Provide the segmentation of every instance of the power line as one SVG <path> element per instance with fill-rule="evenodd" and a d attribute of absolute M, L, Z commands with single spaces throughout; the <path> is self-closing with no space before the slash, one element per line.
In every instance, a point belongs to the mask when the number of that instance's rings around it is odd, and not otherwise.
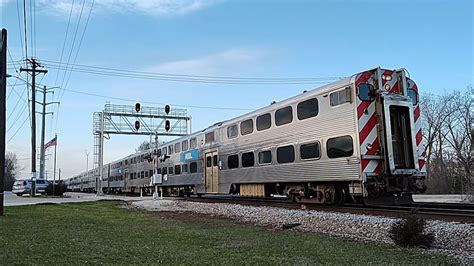
<path fill-rule="evenodd" d="M 81 48 L 84 36 L 87 28 L 92 11 L 92 10 L 94 6 L 95 0 L 93 0 L 89 11 L 88 16 L 86 20 L 86 24 L 85 25 L 80 39 L 78 48 L 75 55 L 73 62 L 73 65 L 76 63 L 79 52 Z M 65 85 L 64 88 L 67 88 L 72 72 L 71 70 L 70 72 Z M 75 67 L 71 67 L 73 68 Z M 64 95 L 64 92 L 63 93 Z"/>
<path fill-rule="evenodd" d="M 66 29 L 65 37 L 63 43 L 62 49 L 60 57 L 59 66 L 61 66 L 64 52 L 65 47 L 67 39 L 69 29 L 71 18 L 72 13 L 74 5 L 74 0 L 72 0 L 71 8 L 69 14 L 68 23 Z M 59 76 L 60 71 L 57 71 L 57 73 L 54 84 L 57 85 L 57 80 Z"/>
<path fill-rule="evenodd" d="M 102 71 L 106 73 L 111 72 L 115 74 L 126 74 L 131 75 L 131 73 L 141 75 L 147 75 L 156 77 L 167 78 L 185 78 L 202 79 L 221 80 L 228 81 L 226 80 L 247 81 L 268 81 L 266 82 L 275 81 L 296 81 L 300 82 L 321 81 L 331 81 L 340 79 L 343 77 L 282 77 L 278 78 L 274 77 L 243 77 L 221 76 L 208 76 L 200 75 L 178 74 L 151 72 L 135 71 L 131 70 L 102 67 L 84 65 L 76 64 L 66 64 L 69 66 L 73 66 L 72 69 L 78 69 L 84 71 Z M 41 61 L 46 62 L 50 65 L 58 69 L 59 68 L 63 69 L 65 66 L 59 66 L 57 62 L 49 60 L 43 60 Z"/>
<path fill-rule="evenodd" d="M 32 57 L 36 56 L 35 55 L 34 46 L 34 40 L 33 36 L 34 28 L 34 17 L 32 5 L 32 0 L 30 0 L 28 1 L 29 7 L 29 13 L 30 15 L 29 19 L 30 23 L 30 48 Z"/>
<path fill-rule="evenodd" d="M 7 51 L 10 58 L 11 63 L 12 62 L 16 73 L 19 73 L 17 69 L 16 65 L 13 60 L 11 53 L 8 47 L 7 46 Z M 11 86 L 11 89 L 7 97 L 7 102 L 8 100 L 9 99 L 11 94 L 14 89 L 14 88 L 17 84 L 18 80 L 18 79 L 15 80 L 15 84 L 11 85 L 8 86 Z"/>
<path fill-rule="evenodd" d="M 69 92 L 85 95 L 102 98 L 116 100 L 131 102 L 137 102 L 156 105 L 165 105 L 165 103 L 153 102 L 148 101 L 144 101 L 136 99 L 124 98 L 108 96 L 92 93 L 74 90 L 68 89 L 63 89 Z M 253 110 L 255 109 L 247 108 L 239 108 L 225 107 L 201 106 L 189 105 L 173 104 L 169 104 L 178 107 L 183 107 L 201 109 L 225 110 L 237 110 L 246 111 Z"/>
<path fill-rule="evenodd" d="M 28 117 L 26 117 L 26 118 L 20 126 L 10 138 L 7 142 L 7 144 L 12 140 L 23 127 L 25 124 L 27 120 L 28 122 Z"/>
<path fill-rule="evenodd" d="M 21 97 L 18 97 L 18 99 L 14 107 L 11 111 L 8 116 L 7 121 L 8 122 L 12 116 L 12 113 L 13 115 L 15 111 L 18 106 L 18 105 L 22 99 Z M 10 93 L 14 91 L 14 88 L 11 88 Z M 19 95 L 16 91 L 14 92 L 17 93 Z"/>
<path fill-rule="evenodd" d="M 85 5 L 85 0 L 83 0 L 83 1 L 80 13 L 78 19 L 72 42 L 71 49 L 70 49 L 67 61 L 66 68 L 64 72 L 64 73 L 60 88 L 61 87 L 63 87 L 65 81 L 65 77 L 67 76 L 68 67 L 74 48 L 77 34 L 80 24 L 84 7 Z"/>
<path fill-rule="evenodd" d="M 132 74 L 124 72 L 104 71 L 81 68 L 77 68 L 71 69 L 67 69 L 76 72 L 91 74 L 100 75 L 111 77 L 118 77 L 139 79 L 154 80 L 168 81 L 179 82 L 196 83 L 217 84 L 251 85 L 279 85 L 304 84 L 311 85 L 323 83 L 324 84 L 334 81 L 334 79 L 306 81 L 280 80 L 236 80 L 220 79 L 198 78 L 186 78 L 164 77 L 159 74 Z M 61 70 L 62 68 L 56 65 L 48 64 L 48 68 Z"/>
<path fill-rule="evenodd" d="M 33 0 L 33 6 L 34 22 L 33 20 L 34 24 L 34 29 L 33 27 L 34 33 L 34 54 L 36 58 L 37 55 L 37 44 L 36 31 L 37 33 L 36 28 L 36 0 Z"/>
<path fill-rule="evenodd" d="M 23 44 L 23 39 L 22 35 L 20 14 L 19 1 L 16 1 L 17 9 L 17 14 L 18 22 L 19 32 L 20 42 L 22 49 L 21 48 L 22 54 L 23 58 L 24 57 Z"/>
<path fill-rule="evenodd" d="M 9 124 L 9 129 L 7 129 L 7 133 L 8 132 L 13 128 L 16 123 L 24 113 L 27 108 L 28 103 L 27 103 L 16 117 L 15 119 L 11 124 L 10 126 Z"/>
<path fill-rule="evenodd" d="M 24 26 L 24 30 L 25 48 L 25 58 L 28 58 L 28 50 L 27 33 L 27 24 L 26 7 L 26 0 L 23 0 L 23 14 Z"/>

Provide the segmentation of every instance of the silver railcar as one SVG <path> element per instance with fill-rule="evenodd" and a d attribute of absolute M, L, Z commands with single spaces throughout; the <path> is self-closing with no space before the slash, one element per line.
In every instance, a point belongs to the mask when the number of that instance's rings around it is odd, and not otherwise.
<path fill-rule="evenodd" d="M 362 200 L 368 203 L 385 201 L 392 202 L 410 201 L 413 193 L 423 192 L 426 188 L 423 181 L 426 175 L 423 150 L 418 89 L 414 81 L 407 77 L 404 69 L 394 70 L 375 68 L 301 94 L 236 118 L 215 124 L 206 129 L 161 145 L 152 153 L 160 155 L 160 160 L 146 161 L 147 153 L 135 154 L 109 165 L 108 189 L 133 192 L 143 189 L 151 189 L 155 184 L 166 191 L 184 194 L 238 194 L 242 196 L 260 197 L 274 195 L 286 195 L 298 202 L 329 204 L 341 203 L 347 200 Z"/>

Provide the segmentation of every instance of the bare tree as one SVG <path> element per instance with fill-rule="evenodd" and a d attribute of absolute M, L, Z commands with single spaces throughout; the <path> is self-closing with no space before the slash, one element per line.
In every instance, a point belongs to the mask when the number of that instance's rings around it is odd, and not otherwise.
<path fill-rule="evenodd" d="M 143 141 L 135 150 L 136 153 L 141 152 L 146 151 L 150 149 L 151 149 L 151 143 L 148 141 Z"/>
<path fill-rule="evenodd" d="M 466 91 L 455 91 L 444 96 L 424 95 L 422 99 L 422 118 L 425 147 L 425 157 L 427 165 L 427 171 L 428 175 L 427 180 L 428 191 L 434 193 L 459 193 L 468 191 L 472 192 L 473 184 L 472 170 L 473 164 L 473 154 L 472 147 L 473 143 L 472 90 L 470 86 Z"/>
<path fill-rule="evenodd" d="M 20 169 L 19 168 L 18 161 L 15 153 L 7 152 L 5 158 L 5 180 L 4 189 L 7 191 L 11 191 L 16 178 L 17 174 Z"/>
<path fill-rule="evenodd" d="M 473 160 L 471 151 L 472 141 L 472 137 L 471 133 L 473 129 L 471 111 L 473 106 L 471 97 L 472 87 L 464 92 L 454 92 L 453 95 L 452 101 L 455 107 L 455 111 L 447 120 L 447 129 L 446 140 L 453 152 L 456 163 L 459 165 L 458 176 L 460 180 L 461 190 L 472 188 L 472 172 Z"/>
<path fill-rule="evenodd" d="M 445 169 L 443 157 L 445 135 L 443 131 L 445 127 L 445 122 L 453 112 L 450 102 L 449 96 L 445 96 L 439 97 L 431 94 L 427 94 L 422 97 L 421 103 L 422 119 L 423 135 L 425 147 L 424 152 L 426 161 L 427 173 L 427 182 L 429 191 L 436 193 L 446 190 L 448 185 L 445 178 L 441 178 Z"/>

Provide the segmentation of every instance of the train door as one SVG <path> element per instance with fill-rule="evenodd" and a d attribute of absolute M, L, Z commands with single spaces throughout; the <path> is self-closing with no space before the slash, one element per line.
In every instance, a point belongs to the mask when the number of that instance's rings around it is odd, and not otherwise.
<path fill-rule="evenodd" d="M 129 182 L 128 181 L 129 175 L 128 170 L 126 170 L 123 176 L 124 187 L 126 191 L 128 191 L 131 189 L 127 186 L 129 186 Z"/>
<path fill-rule="evenodd" d="M 406 170 L 410 171 L 418 169 L 418 163 L 416 155 L 417 153 L 413 130 L 414 128 L 413 108 L 408 102 L 391 101 L 386 99 L 384 102 L 385 116 L 385 129 L 387 136 L 388 164 L 391 174 L 407 174 Z"/>
<path fill-rule="evenodd" d="M 205 183 L 206 193 L 218 193 L 218 156 L 217 151 L 213 151 L 215 152 L 209 152 L 205 154 Z"/>

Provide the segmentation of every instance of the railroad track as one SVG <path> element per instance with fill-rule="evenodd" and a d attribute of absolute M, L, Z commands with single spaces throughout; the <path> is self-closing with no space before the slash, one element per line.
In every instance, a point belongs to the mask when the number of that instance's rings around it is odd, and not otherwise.
<path fill-rule="evenodd" d="M 402 218 L 410 214 L 427 219 L 474 223 L 474 204 L 468 204 L 416 203 L 411 205 L 393 206 L 366 206 L 359 204 L 349 204 L 342 206 L 324 206 L 312 204 L 300 204 L 292 202 L 286 199 L 264 198 L 247 198 L 231 196 L 204 196 L 200 198 L 196 197 L 187 197 L 186 200 L 195 202 L 218 203 L 224 203 L 237 204 L 251 206 L 262 206 L 282 208 L 293 209 L 300 209 L 331 212 L 338 212 L 395 217 Z"/>

